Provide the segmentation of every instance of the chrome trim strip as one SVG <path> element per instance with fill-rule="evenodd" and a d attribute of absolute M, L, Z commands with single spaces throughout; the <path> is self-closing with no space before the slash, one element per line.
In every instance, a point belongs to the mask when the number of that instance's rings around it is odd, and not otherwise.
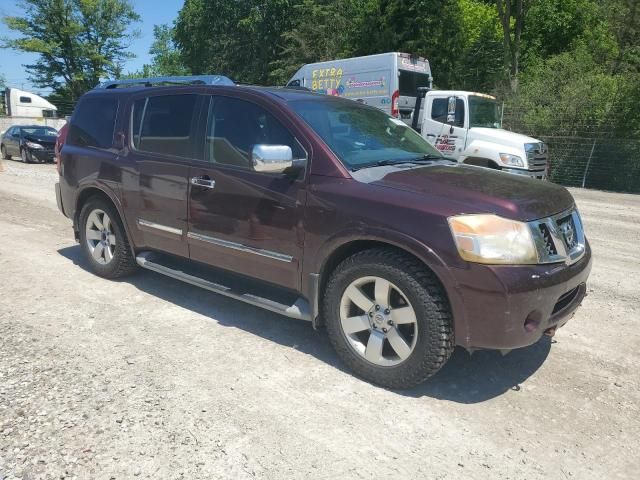
<path fill-rule="evenodd" d="M 209 236 L 191 232 L 187 232 L 187 237 L 196 240 L 209 243 L 243 252 L 250 253 L 276 260 L 289 263 L 293 261 L 293 257 L 288 255 L 277 252 L 257 248 Z"/>
<path fill-rule="evenodd" d="M 183 231 L 180 229 L 159 224 L 146 220 L 142 219 L 138 219 L 138 225 L 142 227 L 146 227 L 162 231 L 180 236 L 182 236 Z"/>

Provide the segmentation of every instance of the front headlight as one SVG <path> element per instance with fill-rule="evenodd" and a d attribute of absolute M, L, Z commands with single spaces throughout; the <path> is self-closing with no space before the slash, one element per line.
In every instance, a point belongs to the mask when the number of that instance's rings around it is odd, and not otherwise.
<path fill-rule="evenodd" d="M 28 141 L 24 144 L 26 144 L 26 146 L 32 149 L 42 149 L 45 148 L 41 145 L 40 144 Z"/>
<path fill-rule="evenodd" d="M 519 167 L 524 167 L 524 163 L 522 158 L 520 156 L 504 153 L 500 153 L 500 158 L 503 163 L 510 166 Z"/>
<path fill-rule="evenodd" d="M 478 214 L 476 215 L 463 215 L 450 217 L 448 221 L 456 246 L 461 257 L 466 261 L 487 264 L 537 264 L 539 260 L 534 241 L 529 226 L 525 223 L 507 219 L 491 214 Z"/>

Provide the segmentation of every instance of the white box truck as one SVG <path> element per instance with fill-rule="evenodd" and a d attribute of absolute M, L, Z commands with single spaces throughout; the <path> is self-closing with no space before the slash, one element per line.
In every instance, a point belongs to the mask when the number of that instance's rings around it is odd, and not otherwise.
<path fill-rule="evenodd" d="M 381 54 L 308 64 L 301 67 L 286 85 L 292 87 L 304 87 L 316 92 L 349 98 L 380 109 L 412 126 L 447 157 L 463 163 L 498 169 L 539 179 L 547 179 L 548 153 L 545 144 L 537 139 L 502 129 L 501 112 L 495 97 L 479 93 L 463 91 L 442 91 L 432 90 L 432 77 L 428 60 L 403 53 L 392 52 Z"/>
<path fill-rule="evenodd" d="M 316 92 L 352 99 L 381 109 L 395 117 L 410 121 L 415 104 L 418 87 L 432 87 L 432 80 L 429 62 L 424 58 L 402 53 L 392 52 L 380 54 L 303 65 L 288 82 L 286 86 L 305 87 Z"/>

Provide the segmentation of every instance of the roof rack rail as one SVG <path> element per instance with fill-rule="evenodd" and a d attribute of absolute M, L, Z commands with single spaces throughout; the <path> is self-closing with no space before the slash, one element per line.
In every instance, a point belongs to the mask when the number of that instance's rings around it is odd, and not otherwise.
<path fill-rule="evenodd" d="M 195 75 L 193 76 L 174 76 L 154 77 L 119 80 L 108 80 L 101 83 L 94 88 L 99 89 L 111 89 L 121 87 L 130 87 L 141 86 L 150 87 L 165 84 L 209 85 L 236 85 L 233 81 L 226 76 L 218 75 Z"/>

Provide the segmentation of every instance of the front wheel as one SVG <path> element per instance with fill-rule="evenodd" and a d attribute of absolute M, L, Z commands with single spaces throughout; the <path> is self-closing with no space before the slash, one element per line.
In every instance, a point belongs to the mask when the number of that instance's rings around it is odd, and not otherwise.
<path fill-rule="evenodd" d="M 117 211 L 110 202 L 100 198 L 96 198 L 88 201 L 81 210 L 79 223 L 80 229 L 80 243 L 93 271 L 100 276 L 107 278 L 117 278 L 131 274 L 138 268 L 131 250 L 127 236 Z"/>
<path fill-rule="evenodd" d="M 362 251 L 343 261 L 332 274 L 325 291 L 323 306 L 323 312 L 330 340 L 339 356 L 356 374 L 369 381 L 390 388 L 411 388 L 435 374 L 446 362 L 454 349 L 452 321 L 448 300 L 437 278 L 418 261 L 401 252 L 383 249 Z"/>
<path fill-rule="evenodd" d="M 29 151 L 28 153 L 26 149 L 22 149 L 21 152 L 21 158 L 23 163 L 30 163 L 30 156 Z"/>

